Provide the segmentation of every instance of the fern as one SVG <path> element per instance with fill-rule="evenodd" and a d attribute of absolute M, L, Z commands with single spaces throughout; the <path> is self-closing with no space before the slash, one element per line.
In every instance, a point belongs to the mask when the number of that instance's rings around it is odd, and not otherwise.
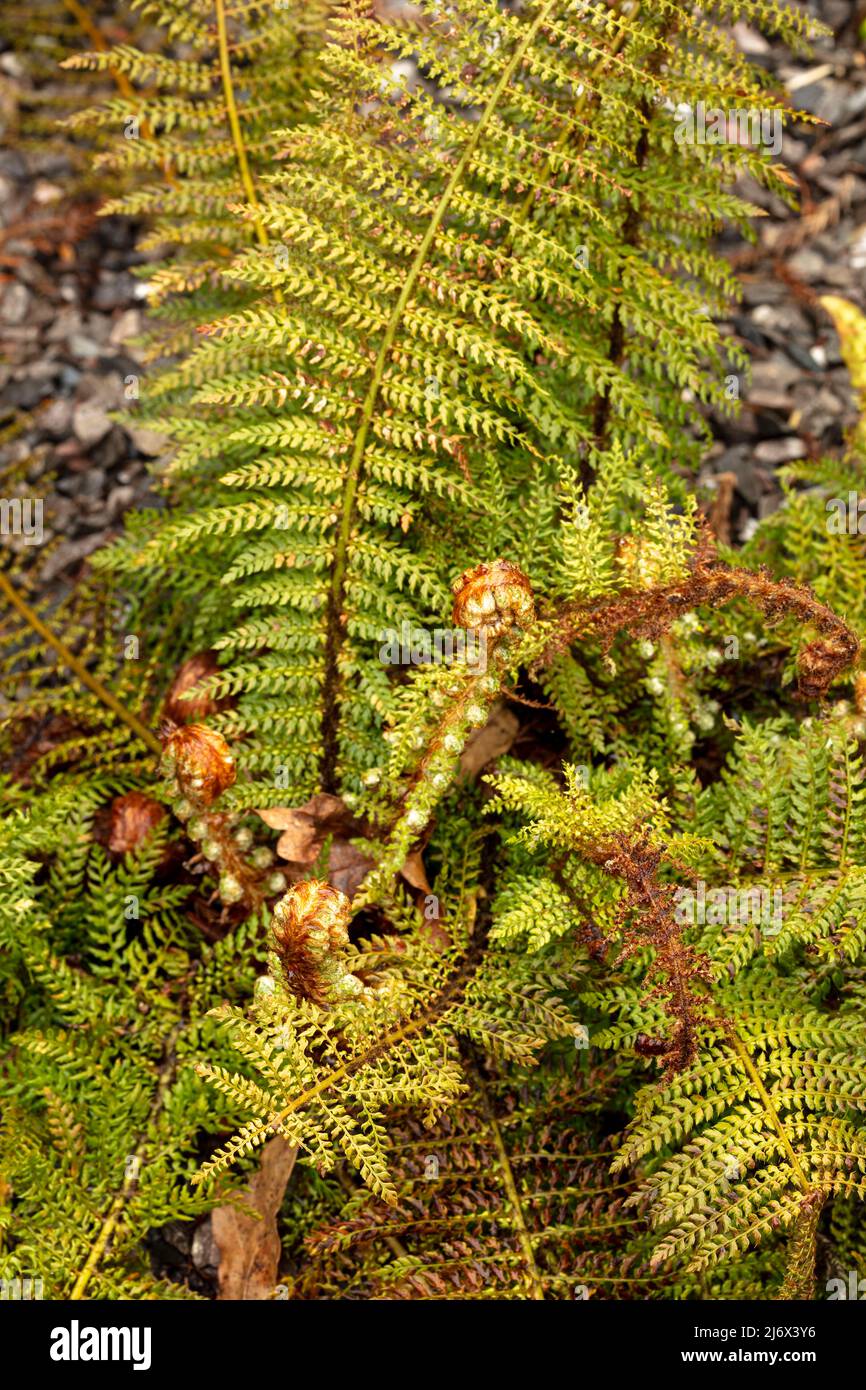
<path fill-rule="evenodd" d="M 470 1064 L 469 1091 L 434 1129 L 424 1128 L 409 1115 L 396 1133 L 392 1162 L 398 1175 L 397 1204 L 391 1209 L 359 1191 L 350 1196 L 337 1219 L 308 1236 L 305 1262 L 292 1293 L 297 1297 L 368 1299 L 464 1299 L 627 1298 L 648 1296 L 655 1283 L 637 1254 L 639 1222 L 623 1209 L 629 1185 L 612 1181 L 608 1172 L 611 1141 L 594 1132 L 592 1121 L 612 1092 L 611 1077 L 579 1067 L 579 1052 L 572 1067 L 540 1078 L 507 1071 L 503 1076 L 484 1076 L 477 1064 Z"/>
<path fill-rule="evenodd" d="M 273 800 L 276 776 L 298 802 L 316 790 L 358 792 L 363 773 L 378 762 L 391 687 L 375 655 L 385 630 L 441 621 L 454 569 L 479 559 L 476 533 L 493 501 L 483 479 L 501 479 L 500 524 L 531 549 L 523 498 L 537 498 L 537 541 L 558 527 L 564 462 L 599 443 L 598 414 L 604 412 L 617 436 L 684 448 L 682 391 L 719 397 L 700 361 L 722 350 L 708 312 L 732 286 L 707 246 L 719 216 L 749 213 L 721 190 L 733 167 L 726 151 L 673 165 L 674 125 L 660 111 L 670 98 L 760 90 L 721 33 L 676 5 L 628 18 L 600 5 L 534 5 L 517 17 L 475 0 L 409 33 L 372 22 L 363 3 L 348 4 L 334 19 L 314 125 L 280 133 L 280 171 L 264 173 L 240 215 L 238 234 L 263 242 L 233 256 L 230 275 L 242 298 L 233 310 L 213 313 L 203 344 L 148 384 L 148 401 L 181 399 L 184 418 L 170 431 L 180 447 L 171 471 L 181 482 L 170 518 L 132 537 L 114 561 L 129 578 L 144 568 L 152 583 L 173 584 L 180 553 L 200 605 L 196 640 L 222 650 L 229 664 L 214 689 L 241 697 L 223 732 L 245 736 L 244 765 L 257 781 L 256 797 Z M 423 85 L 395 86 L 386 62 L 411 54 L 446 101 Z M 800 21 L 769 4 L 754 13 L 796 43 L 803 33 Z M 763 155 L 737 150 L 738 162 L 780 186 Z M 227 628 L 216 580 L 229 586 L 237 620 Z M 640 133 L 638 150 L 622 144 L 628 124 Z M 306 272 L 311 253 L 323 272 L 314 282 Z M 207 414 L 206 432 L 189 412 Z M 637 224 L 623 243 L 623 220 Z"/>
<path fill-rule="evenodd" d="M 153 874 L 165 848 L 165 834 L 148 838 L 138 852 L 117 861 L 92 840 L 92 816 L 108 789 L 96 781 L 84 796 L 79 788 L 59 790 L 40 799 L 32 813 L 11 813 L 4 822 L 2 939 L 9 1052 L 4 1065 L 5 1114 L 0 1145 L 4 1183 L 4 1246 L 0 1261 L 4 1279 L 39 1274 L 45 1297 L 153 1298 L 182 1296 L 184 1290 L 153 1279 L 141 1243 L 148 1231 L 170 1220 L 188 1219 L 208 1208 L 189 1186 L 190 1165 L 200 1130 L 221 1123 L 219 1112 L 205 1099 L 188 1062 L 190 1050 L 212 1042 L 213 1028 L 204 1015 L 225 990 L 252 987 L 256 946 L 243 927 L 215 946 L 200 950 L 196 930 L 184 910 L 191 889 L 160 887 Z M 59 841 L 68 846 L 61 860 L 51 863 Z M 224 965 L 231 959 L 231 986 Z"/>
<path fill-rule="evenodd" d="M 864 680 L 855 672 L 864 615 L 859 535 L 828 532 L 825 502 L 860 486 L 862 438 L 806 475 L 788 472 L 786 505 L 739 555 L 713 545 L 690 493 L 705 436 L 699 406 L 725 406 L 724 375 L 746 368 L 713 324 L 735 287 L 712 242 L 723 219 L 749 235 L 753 208 L 728 190 L 741 171 L 788 198 L 789 178 L 761 149 L 678 144 L 678 113 L 697 102 L 782 113 L 782 102 L 734 47 L 726 26 L 740 18 L 803 50 L 810 21 L 767 0 L 693 7 L 463 0 L 401 25 L 383 23 L 368 5 L 155 0 L 138 8 L 161 38 L 71 58 L 70 67 L 115 80 L 117 94 L 72 118 L 71 131 L 115 138 L 98 163 L 115 212 L 146 219 L 147 280 L 156 317 L 136 417 L 168 440 L 158 479 L 167 506 L 136 516 L 77 599 L 47 609 L 17 571 L 0 582 L 13 616 L 2 637 L 4 688 L 25 700 L 5 726 L 10 762 L 2 863 L 4 1082 L 2 1273 L 42 1271 L 52 1296 L 163 1297 L 181 1292 L 150 1274 L 144 1240 L 165 1222 L 198 1220 L 238 1182 L 270 1135 L 281 1134 L 302 1157 L 281 1221 L 297 1298 L 813 1298 L 821 1250 L 861 1267 L 863 1198 Z M 532 711 L 511 757 L 473 784 L 473 756 L 504 702 Z M 252 809 L 276 822 L 306 818 L 317 855 L 278 870 Z M 385 653 L 402 630 L 447 628 L 460 650 L 399 665 Z M 326 879 L 342 856 L 365 871 L 351 898 Z M 849 336 L 852 374 L 860 381 L 855 319 L 829 304 Z M 127 661 L 118 628 L 147 647 Z"/>
<path fill-rule="evenodd" d="M 575 1036 L 575 1023 L 557 996 L 569 973 L 563 961 L 551 959 L 547 970 L 504 951 L 484 951 L 474 935 L 477 890 L 467 892 L 465 875 L 458 898 L 440 897 L 440 912 L 447 921 L 451 946 L 445 951 L 424 938 L 374 938 L 345 954 L 344 968 L 363 983 L 363 992 L 329 1002 L 328 1006 L 295 997 L 299 971 L 283 972 L 275 955 L 270 973 L 260 981 L 251 1019 L 239 1010 L 218 1010 L 215 1017 L 228 1024 L 233 1044 L 257 1076 L 255 1083 L 203 1061 L 197 1069 L 222 1093 L 255 1116 L 200 1170 L 199 1181 L 219 1172 L 278 1132 L 324 1173 L 345 1155 L 376 1194 L 391 1204 L 398 1199 L 388 1165 L 383 1109 L 415 1105 L 432 1123 L 463 1090 L 458 1042 L 464 1037 L 495 1056 L 527 1064 L 551 1038 Z M 323 908 L 314 900 L 298 928 L 312 934 Z"/>
<path fill-rule="evenodd" d="M 590 804 L 588 792 L 571 784 L 567 794 L 516 774 L 500 774 L 496 790 L 505 805 L 519 810 L 532 821 L 522 837 L 530 844 L 569 849 L 580 861 L 598 859 L 591 845 L 620 843 L 590 875 L 568 858 L 556 868 L 561 895 L 592 931 L 595 955 L 621 936 L 630 913 L 634 929 L 626 927 L 626 950 L 619 953 L 634 964 L 585 996 L 587 1006 L 599 1011 L 598 1027 L 589 1027 L 592 1046 L 631 1048 L 639 1055 L 659 1055 L 667 1063 L 667 1079 L 637 1094 L 634 1115 L 613 1171 L 645 1162 L 649 1170 L 631 1204 L 639 1204 L 658 1230 L 652 1268 L 684 1265 L 688 1272 L 731 1259 L 788 1227 L 795 1231 L 790 1266 L 803 1257 L 799 1242 L 827 1200 L 863 1197 L 862 1027 L 857 973 L 849 967 L 861 958 L 859 763 L 842 736 L 807 729 L 794 738 L 780 730 L 744 728 L 727 772 L 697 799 L 699 838 L 672 832 L 662 801 L 650 812 L 635 798 L 645 794 L 639 777 L 611 799 Z M 698 885 L 675 890 L 660 876 L 653 890 L 650 879 L 632 880 L 629 861 L 641 866 L 641 874 L 660 875 L 665 863 Z M 664 846 L 664 859 L 654 861 L 641 850 L 642 825 Z M 834 805 L 833 827 L 814 825 L 814 803 Z M 628 946 L 630 930 L 637 930 L 636 945 L 647 945 L 656 963 Z M 685 1029 L 694 1030 L 699 1039 L 691 1053 L 682 1051 Z M 646 978 L 661 970 L 662 982 L 647 993 Z M 522 886 L 525 917 L 530 917 L 533 896 Z M 678 959 L 684 972 L 678 976 L 670 967 Z M 544 866 L 538 880 L 543 905 Z"/>

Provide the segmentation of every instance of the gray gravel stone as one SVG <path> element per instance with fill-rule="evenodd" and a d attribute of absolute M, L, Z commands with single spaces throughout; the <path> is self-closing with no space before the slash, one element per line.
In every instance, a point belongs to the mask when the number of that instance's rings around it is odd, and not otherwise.
<path fill-rule="evenodd" d="M 76 437 L 85 449 L 91 448 L 106 436 L 112 428 L 112 423 L 102 405 L 94 400 L 88 400 L 75 407 L 73 414 L 73 426 Z"/>
<path fill-rule="evenodd" d="M 6 323 L 12 325 L 23 324 L 27 317 L 31 302 L 31 297 L 25 286 L 16 280 L 6 287 L 0 305 L 0 318 Z"/>
<path fill-rule="evenodd" d="M 775 439 L 764 440 L 757 444 L 755 451 L 755 456 L 760 462 L 775 466 L 807 456 L 808 450 L 804 441 L 797 437 L 792 436 Z"/>

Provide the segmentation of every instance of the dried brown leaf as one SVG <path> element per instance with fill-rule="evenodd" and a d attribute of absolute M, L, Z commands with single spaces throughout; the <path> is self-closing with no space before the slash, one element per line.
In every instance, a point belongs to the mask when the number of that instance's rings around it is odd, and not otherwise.
<path fill-rule="evenodd" d="M 261 809 L 256 812 L 269 827 L 283 832 L 276 848 L 278 857 L 303 868 L 315 862 L 328 835 L 344 834 L 355 823 L 351 813 L 340 798 L 326 793 L 319 793 L 301 807 L 282 807 Z"/>
<path fill-rule="evenodd" d="M 162 719 L 181 725 L 203 721 L 228 703 L 224 700 L 216 701 L 206 688 L 205 682 L 219 671 L 215 652 L 208 650 L 193 655 L 181 665 L 164 699 L 161 714 Z"/>
<path fill-rule="evenodd" d="M 213 1235 L 220 1252 L 218 1300 L 260 1301 L 273 1299 L 281 1252 L 281 1243 L 277 1226 L 277 1217 L 297 1156 L 297 1150 L 280 1137 L 275 1137 L 264 1146 L 258 1170 L 251 1179 L 246 1191 L 231 1203 L 217 1208 L 212 1213 Z"/>

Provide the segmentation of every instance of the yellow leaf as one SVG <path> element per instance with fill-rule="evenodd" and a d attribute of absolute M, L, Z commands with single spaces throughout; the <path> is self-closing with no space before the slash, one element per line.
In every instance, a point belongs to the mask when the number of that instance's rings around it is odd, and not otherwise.
<path fill-rule="evenodd" d="M 842 298 L 835 296 L 822 296 L 819 302 L 832 319 L 840 340 L 840 348 L 851 378 L 852 385 L 858 394 L 861 414 L 852 442 L 854 446 L 866 449 L 866 317 L 856 305 Z"/>

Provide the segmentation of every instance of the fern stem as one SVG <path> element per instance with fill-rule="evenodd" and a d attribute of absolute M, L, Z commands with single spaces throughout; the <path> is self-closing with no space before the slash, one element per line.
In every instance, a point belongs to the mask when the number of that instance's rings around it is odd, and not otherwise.
<path fill-rule="evenodd" d="M 110 46 L 87 10 L 80 0 L 62 0 L 63 5 L 75 19 L 96 50 L 103 53 L 109 51 Z M 134 100 L 136 94 L 125 73 L 118 71 L 115 67 L 109 66 L 110 75 L 124 98 Z"/>
<path fill-rule="evenodd" d="M 16 590 L 4 573 L 0 572 L 0 590 L 32 629 L 56 651 L 61 660 L 91 692 L 140 738 L 152 752 L 161 758 L 162 748 L 158 739 L 116 696 L 91 674 L 60 638 L 55 635 Z"/>
<path fill-rule="evenodd" d="M 122 1190 L 116 1196 L 106 1216 L 97 1239 L 90 1251 L 86 1261 L 79 1274 L 69 1296 L 70 1301 L 78 1301 L 84 1298 L 84 1294 L 92 1276 L 103 1256 L 116 1227 L 134 1179 L 126 1178 Z"/>
<path fill-rule="evenodd" d="M 728 1020 L 723 1020 L 723 1027 L 730 1044 L 748 1075 L 760 1099 L 768 1118 L 784 1149 L 801 1190 L 808 1196 L 812 1189 L 785 1130 L 778 1112 L 748 1050 L 743 1043 L 733 1024 Z"/>
<path fill-rule="evenodd" d="M 215 8 L 220 69 L 227 116 L 241 181 L 247 201 L 254 211 L 254 224 L 256 235 L 261 246 L 268 247 L 268 236 L 260 217 L 258 199 L 248 160 L 235 97 L 229 50 L 226 17 L 225 0 L 215 0 Z"/>
<path fill-rule="evenodd" d="M 533 1301 L 544 1301 L 544 1288 L 535 1259 L 534 1251 L 524 1215 L 512 1168 L 499 1125 L 496 1118 L 478 1062 L 473 1056 L 475 1079 L 496 1151 L 505 1190 L 513 1211 L 517 1236 L 524 1257 L 527 1280 Z"/>
<path fill-rule="evenodd" d="M 606 50 L 592 70 L 593 81 L 600 79 L 610 59 L 618 54 L 630 33 L 629 27 L 624 22 Z M 590 86 L 586 86 L 571 109 L 571 121 L 584 114 L 592 101 L 598 101 L 598 95 L 591 93 Z M 566 123 L 562 129 L 555 145 L 555 154 L 567 152 L 574 134 Z M 532 210 L 536 196 L 535 188 L 529 190 L 522 206 L 519 222 L 526 222 Z M 543 175 L 537 181 L 539 186 L 557 173 L 554 155 L 549 153 L 545 160 Z M 641 0 L 637 1 L 629 14 L 629 21 L 635 21 L 640 14 Z M 513 242 L 517 224 L 513 224 L 505 243 L 510 246 Z M 585 133 L 576 152 L 580 152 L 588 140 Z M 618 5 L 613 12 L 618 12 Z"/>
<path fill-rule="evenodd" d="M 845 775 L 845 798 L 843 822 L 843 831 L 839 851 L 839 869 L 847 868 L 848 860 L 849 839 L 851 830 L 852 808 L 854 797 L 854 790 L 851 763 L 851 753 L 850 744 L 846 741 L 843 747 L 843 751 Z"/>
<path fill-rule="evenodd" d="M 78 0 L 62 0 L 64 5 L 99 52 L 110 52 L 111 47 L 84 5 Z M 109 66 L 108 70 L 118 90 L 125 99 L 133 103 L 138 99 L 136 92 L 126 75 L 115 67 Z M 153 128 L 145 115 L 141 120 L 140 131 L 144 139 L 153 139 Z M 163 164 L 163 172 L 168 182 L 173 185 L 177 183 L 169 160 Z"/>
<path fill-rule="evenodd" d="M 593 409 L 593 435 L 595 448 L 600 453 L 608 447 L 611 426 L 612 400 L 609 386 L 602 386 L 596 396 Z M 607 359 L 614 368 L 621 368 L 627 352 L 626 328 L 620 303 L 617 299 L 612 317 L 607 350 Z M 654 108 L 646 95 L 641 102 L 639 108 L 643 123 L 634 152 L 634 169 L 643 172 L 650 152 L 650 129 Z M 627 208 L 621 232 L 620 243 L 623 250 L 637 247 L 642 228 L 643 211 L 634 197 Z M 654 76 L 663 61 L 666 41 L 676 35 L 679 19 L 666 20 L 657 36 L 657 45 L 646 70 Z M 589 483 L 591 475 L 588 465 L 582 471 L 582 479 L 586 487 Z M 622 289 L 622 267 L 618 275 L 618 289 Z"/>
<path fill-rule="evenodd" d="M 464 177 L 488 125 L 538 32 L 555 8 L 556 0 L 546 0 L 503 71 L 439 199 L 386 327 L 361 412 L 361 417 L 348 470 L 333 565 L 327 628 L 323 693 L 324 718 L 321 787 L 327 791 L 334 790 L 337 758 L 337 695 L 339 684 L 339 651 L 344 623 L 342 611 L 349 546 L 357 496 L 368 439 L 387 363 L 396 339 L 404 313 L 416 289 L 420 275 L 453 197 Z"/>

